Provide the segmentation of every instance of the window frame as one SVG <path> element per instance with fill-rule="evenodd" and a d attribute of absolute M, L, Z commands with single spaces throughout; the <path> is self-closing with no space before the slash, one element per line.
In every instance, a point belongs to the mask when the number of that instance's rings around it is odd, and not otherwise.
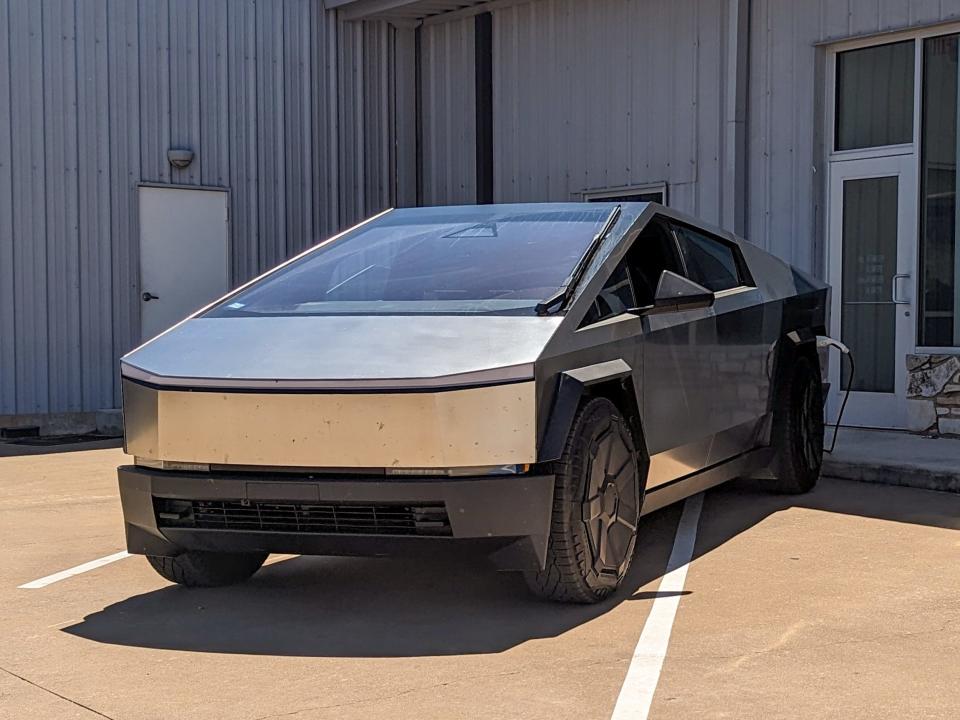
<path fill-rule="evenodd" d="M 700 227 L 687 222 L 670 218 L 666 219 L 667 223 L 667 228 L 671 235 L 681 262 L 686 279 L 699 283 L 695 278 L 691 277 L 681 245 L 680 240 L 675 230 L 676 227 L 683 227 L 693 231 L 706 238 L 726 247 L 731 251 L 736 266 L 738 285 L 723 290 L 711 291 L 716 296 L 722 296 L 737 291 L 756 288 L 755 281 L 738 244 Z"/>
<path fill-rule="evenodd" d="M 826 67 L 826 80 L 827 101 L 824 108 L 825 122 L 823 138 L 828 162 L 900 155 L 909 155 L 914 153 L 920 142 L 920 89 L 922 85 L 922 38 L 943 34 L 953 34 L 949 32 L 942 32 L 939 27 L 937 32 L 922 34 L 912 31 L 860 38 L 838 43 L 829 43 Z M 838 87 L 837 78 L 839 56 L 848 51 L 864 49 L 911 40 L 914 44 L 913 136 L 910 142 L 898 144 L 846 150 L 837 150 L 837 120 Z M 959 23 L 953 32 L 960 32 Z"/>
<path fill-rule="evenodd" d="M 592 327 L 621 317 L 625 315 L 631 315 L 626 310 L 612 315 L 604 316 L 590 322 L 586 322 L 590 312 L 596 306 L 601 294 L 606 288 L 611 279 L 615 276 L 622 266 L 626 266 L 626 252 L 620 260 L 604 281 L 604 283 L 594 295 L 590 302 L 588 309 L 577 328 L 579 330 L 585 328 Z M 636 292 L 632 275 L 627 266 L 626 271 L 626 277 L 634 304 L 637 301 Z"/>
<path fill-rule="evenodd" d="M 832 159 L 856 159 L 862 156 L 871 157 L 886 155 L 910 154 L 917 145 L 920 134 L 917 127 L 919 107 L 917 101 L 918 85 L 922 80 L 922 68 L 917 64 L 922 64 L 922 41 L 918 42 L 916 37 L 891 37 L 880 42 L 856 43 L 846 46 L 836 46 L 831 54 L 828 71 L 829 99 L 828 107 L 830 124 L 827 128 L 828 153 Z M 849 52 L 872 49 L 892 45 L 909 43 L 913 43 L 913 101 L 911 122 L 912 126 L 911 139 L 906 142 L 871 146 L 841 150 L 837 150 L 839 115 L 837 111 L 840 99 L 838 78 L 840 66 L 840 57 Z"/>
<path fill-rule="evenodd" d="M 644 231 L 655 224 L 660 226 L 667 236 L 684 277 L 696 282 L 690 275 L 675 227 L 685 227 L 728 248 L 732 254 L 736 265 L 738 285 L 724 290 L 712 291 L 715 297 L 721 297 L 756 288 L 755 282 L 738 244 L 694 224 L 658 213 L 652 217 L 633 238 L 612 271 L 604 280 L 603 284 L 590 301 L 591 309 L 610 280 L 623 265 L 627 265 L 627 277 L 634 300 L 638 301 L 634 276 L 627 264 L 627 259 L 634 246 Z M 631 314 L 623 312 L 586 323 L 589 308 L 578 326 L 577 330 L 591 327 Z"/>
<path fill-rule="evenodd" d="M 920 262 L 921 229 L 919 214 L 922 210 L 920 194 L 921 190 L 922 156 L 924 58 L 923 53 L 924 41 L 931 38 L 960 34 L 960 21 L 948 22 L 936 22 L 929 25 L 894 31 L 868 34 L 844 40 L 826 40 L 814 43 L 814 47 L 823 49 L 826 53 L 823 104 L 821 116 L 824 124 L 821 136 L 822 154 L 828 164 L 842 161 L 889 157 L 900 155 L 912 156 L 917 180 L 915 189 L 918 218 L 914 253 L 913 276 L 919 280 Z M 849 50 L 861 49 L 902 41 L 913 41 L 915 54 L 914 69 L 914 136 L 912 142 L 900 145 L 882 146 L 846 151 L 835 151 L 837 87 L 836 79 L 838 55 Z M 920 344 L 920 319 L 919 304 L 915 302 L 910 306 L 916 318 L 911 346 L 916 354 L 960 355 L 960 344 L 952 346 L 933 346 Z M 829 187 L 824 185 L 824 194 L 829 194 Z M 828 231 L 824 225 L 825 238 Z"/>
<path fill-rule="evenodd" d="M 917 172 L 915 178 L 917 199 L 916 210 L 916 244 L 913 261 L 913 271 L 915 278 L 912 308 L 915 317 L 914 344 L 917 352 L 943 354 L 960 354 L 960 337 L 956 328 L 960 317 L 957 307 L 960 302 L 960 286 L 954 285 L 954 310 L 948 314 L 953 320 L 954 345 L 945 346 L 922 344 L 921 339 L 925 336 L 924 326 L 928 318 L 945 315 L 945 311 L 931 311 L 926 309 L 924 300 L 927 240 L 925 233 L 928 229 L 928 221 L 926 201 L 929 197 L 926 193 L 928 178 L 925 172 L 928 149 L 925 139 L 928 117 L 925 111 L 927 67 L 926 47 L 929 40 L 940 38 L 956 38 L 960 53 L 960 31 L 956 32 L 916 38 L 915 42 L 923 65 L 920 72 L 921 85 L 916 92 L 919 107 L 915 119 L 920 125 L 916 147 L 916 158 Z M 955 177 L 954 220 L 960 219 L 960 162 Z M 960 261 L 960 247 L 954 247 L 954 265 Z M 954 228 L 954 243 L 959 245 L 958 228 Z M 960 154 L 960 137 L 956 138 L 956 152 Z M 955 131 L 960 135 L 960 118 Z M 957 94 L 957 104 L 960 111 L 960 93 Z"/>
<path fill-rule="evenodd" d="M 574 194 L 574 199 L 585 202 L 615 202 L 622 201 L 627 197 L 635 195 L 660 193 L 661 197 L 660 205 L 669 206 L 668 186 L 666 182 L 651 183 L 629 186 L 624 186 L 605 188 L 600 188 L 584 190 Z"/>

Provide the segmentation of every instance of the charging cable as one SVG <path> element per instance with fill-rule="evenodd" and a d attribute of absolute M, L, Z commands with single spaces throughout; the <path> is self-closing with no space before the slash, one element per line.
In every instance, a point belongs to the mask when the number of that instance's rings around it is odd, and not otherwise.
<path fill-rule="evenodd" d="M 852 387 L 855 371 L 855 365 L 853 355 L 848 347 L 838 340 L 825 336 L 818 335 L 816 339 L 818 349 L 832 347 L 838 350 L 841 354 L 841 363 L 844 356 L 848 359 L 849 374 L 844 394 L 834 428 L 834 434 L 829 449 L 823 449 L 827 453 L 833 453 L 836 443 L 842 416 L 846 406 Z"/>

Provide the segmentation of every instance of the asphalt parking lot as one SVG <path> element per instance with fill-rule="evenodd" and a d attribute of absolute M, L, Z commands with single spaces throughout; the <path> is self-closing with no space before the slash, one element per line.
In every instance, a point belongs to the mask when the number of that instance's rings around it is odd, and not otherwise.
<path fill-rule="evenodd" d="M 96 568 L 33 588 L 19 587 L 123 550 L 122 527 L 113 469 L 125 459 L 118 449 L 0 458 L 0 717 L 5 718 L 521 718 L 610 718 L 635 708 L 621 691 L 653 691 L 650 718 L 960 718 L 960 495 L 824 479 L 814 493 L 796 499 L 771 496 L 744 482 L 706 494 L 683 590 L 657 592 L 674 545 L 682 507 L 669 508 L 644 519 L 637 557 L 625 589 L 609 602 L 593 607 L 554 606 L 530 599 L 519 576 L 492 573 L 481 560 L 401 560 L 276 557 L 246 585 L 216 590 L 188 590 L 168 585 L 139 557 L 121 557 Z M 642 657 L 634 654 L 654 606 L 678 603 L 661 669 L 623 682 Z"/>

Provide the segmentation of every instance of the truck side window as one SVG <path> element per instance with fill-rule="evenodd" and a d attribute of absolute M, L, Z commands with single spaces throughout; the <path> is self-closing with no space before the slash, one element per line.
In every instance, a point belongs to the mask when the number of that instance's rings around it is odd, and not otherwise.
<path fill-rule="evenodd" d="M 670 232 L 662 223 L 654 219 L 635 240 L 627 255 L 627 260 L 631 273 L 638 306 L 642 307 L 652 305 L 657 286 L 664 269 L 683 275 L 683 269 L 676 245 Z"/>
<path fill-rule="evenodd" d="M 601 320 L 621 314 L 627 310 L 636 306 L 631 280 L 625 263 L 621 261 L 595 299 L 581 323 L 581 327 L 595 323 Z"/>
<path fill-rule="evenodd" d="M 674 228 L 687 270 L 687 277 L 714 292 L 735 288 L 742 285 L 735 251 L 729 244 L 684 226 L 676 225 Z"/>

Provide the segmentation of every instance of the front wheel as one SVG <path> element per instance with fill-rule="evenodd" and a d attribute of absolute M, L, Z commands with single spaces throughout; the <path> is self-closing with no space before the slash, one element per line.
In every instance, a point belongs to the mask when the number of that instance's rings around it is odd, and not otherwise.
<path fill-rule="evenodd" d="M 799 356 L 794 362 L 792 368 L 787 368 L 783 383 L 780 387 L 773 434 L 773 444 L 777 454 L 775 464 L 776 480 L 772 481 L 770 487 L 774 492 L 789 494 L 799 494 L 811 491 L 819 479 L 822 463 L 824 431 L 822 387 L 818 363 L 805 356 Z"/>
<path fill-rule="evenodd" d="M 585 403 L 575 418 L 557 469 L 550 533 L 544 570 L 526 573 L 527 582 L 535 595 L 555 601 L 577 603 L 593 603 L 604 599 L 619 586 L 629 567 L 635 547 L 641 500 L 637 455 L 631 433 L 624 418 L 616 406 L 607 398 L 594 398 Z"/>
<path fill-rule="evenodd" d="M 218 587 L 238 583 L 248 579 L 262 566 L 268 556 L 268 553 L 225 553 L 198 551 L 188 551 L 174 557 L 156 556 L 147 556 L 148 561 L 157 573 L 169 581 L 188 587 Z"/>

